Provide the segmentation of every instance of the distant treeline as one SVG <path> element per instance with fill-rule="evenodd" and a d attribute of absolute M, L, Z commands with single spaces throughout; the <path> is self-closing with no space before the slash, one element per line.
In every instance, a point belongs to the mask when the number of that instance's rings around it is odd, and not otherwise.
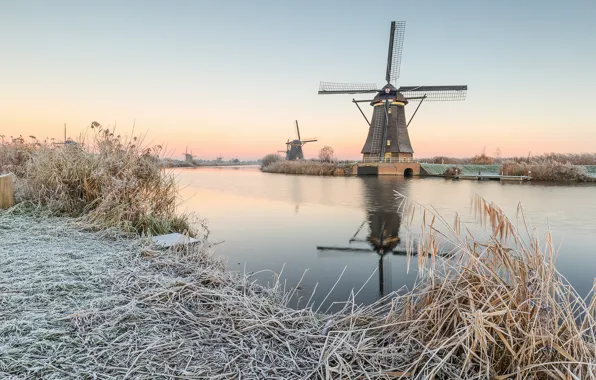
<path fill-rule="evenodd" d="M 212 166 L 224 166 L 247 165 L 260 165 L 262 160 L 255 160 L 243 161 L 238 159 L 224 160 L 193 160 L 190 162 L 183 160 L 179 160 L 168 158 L 164 158 L 161 160 L 163 167 L 174 168 L 179 167 L 183 168 L 184 167 L 191 168 L 189 167 Z"/>

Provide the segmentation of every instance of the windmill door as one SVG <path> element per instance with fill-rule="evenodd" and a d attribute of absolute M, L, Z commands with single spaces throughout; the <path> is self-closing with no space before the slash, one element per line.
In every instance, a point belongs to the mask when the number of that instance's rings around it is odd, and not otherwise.
<path fill-rule="evenodd" d="M 384 162 L 391 162 L 391 152 L 386 152 L 384 158 Z"/>

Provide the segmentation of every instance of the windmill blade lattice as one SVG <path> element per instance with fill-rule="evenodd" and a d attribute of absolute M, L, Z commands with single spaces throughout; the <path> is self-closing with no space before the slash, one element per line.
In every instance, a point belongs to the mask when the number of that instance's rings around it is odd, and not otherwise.
<path fill-rule="evenodd" d="M 417 100 L 411 98 L 420 98 L 425 97 L 425 101 L 456 101 L 465 100 L 467 89 L 467 85 L 449 85 L 445 86 L 401 86 L 398 91 L 402 93 L 408 100 Z"/>
<path fill-rule="evenodd" d="M 373 83 L 344 83 L 324 82 L 320 82 L 318 94 L 347 94 L 370 93 L 377 93 L 379 90 L 377 85 Z"/>
<path fill-rule="evenodd" d="M 387 61 L 386 80 L 389 83 L 395 86 L 399 78 L 403 48 L 403 44 L 405 32 L 405 21 L 393 21 L 391 24 L 388 57 Z"/>

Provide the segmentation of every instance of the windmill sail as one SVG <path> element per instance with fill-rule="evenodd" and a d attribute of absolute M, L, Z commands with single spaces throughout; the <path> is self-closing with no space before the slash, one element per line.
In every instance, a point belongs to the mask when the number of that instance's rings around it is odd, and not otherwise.
<path fill-rule="evenodd" d="M 454 101 L 465 100 L 467 89 L 467 85 L 449 85 L 445 86 L 402 86 L 397 90 L 409 99 L 414 98 L 420 98 L 424 97 L 427 101 Z"/>
<path fill-rule="evenodd" d="M 324 82 L 320 82 L 318 94 L 347 94 L 370 93 L 376 93 L 379 91 L 377 85 L 373 83 L 342 83 Z"/>
<path fill-rule="evenodd" d="M 296 131 L 298 139 L 298 140 L 302 140 L 301 139 L 299 128 L 298 122 L 299 121 L 295 120 Z"/>
<path fill-rule="evenodd" d="M 386 74 L 386 82 L 395 85 L 399 78 L 403 48 L 403 43 L 405 32 L 405 21 L 396 21 L 391 22 L 389 47 Z"/>

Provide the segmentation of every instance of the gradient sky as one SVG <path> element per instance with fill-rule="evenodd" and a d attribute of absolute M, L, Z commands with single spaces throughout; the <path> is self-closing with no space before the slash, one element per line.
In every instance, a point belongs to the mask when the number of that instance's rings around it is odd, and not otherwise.
<path fill-rule="evenodd" d="M 167 145 L 169 154 L 180 157 L 187 145 L 199 159 L 216 157 L 250 159 L 285 148 L 284 141 L 294 136 L 293 121 L 298 118 L 303 136 L 316 136 L 320 142 L 305 145 L 305 155 L 313 157 L 324 144 L 332 146 L 340 158 L 359 158 L 368 127 L 351 101 L 352 95 L 317 96 L 319 81 L 383 83 L 390 20 L 407 21 L 399 85 L 433 85 L 466 84 L 470 87 L 465 102 L 424 102 L 409 129 L 416 157 L 439 155 L 466 156 L 500 149 L 504 156 L 546 152 L 596 152 L 596 121 L 593 92 L 596 87 L 596 0 L 559 1 L 549 0 L 371 2 L 367 1 L 58 1 L 0 0 L 0 134 L 61 138 L 64 122 L 73 138 L 94 120 L 128 135 L 136 119 L 136 132 L 147 132 L 147 141 Z M 405 111 L 410 115 L 415 106 L 409 105 Z"/>

